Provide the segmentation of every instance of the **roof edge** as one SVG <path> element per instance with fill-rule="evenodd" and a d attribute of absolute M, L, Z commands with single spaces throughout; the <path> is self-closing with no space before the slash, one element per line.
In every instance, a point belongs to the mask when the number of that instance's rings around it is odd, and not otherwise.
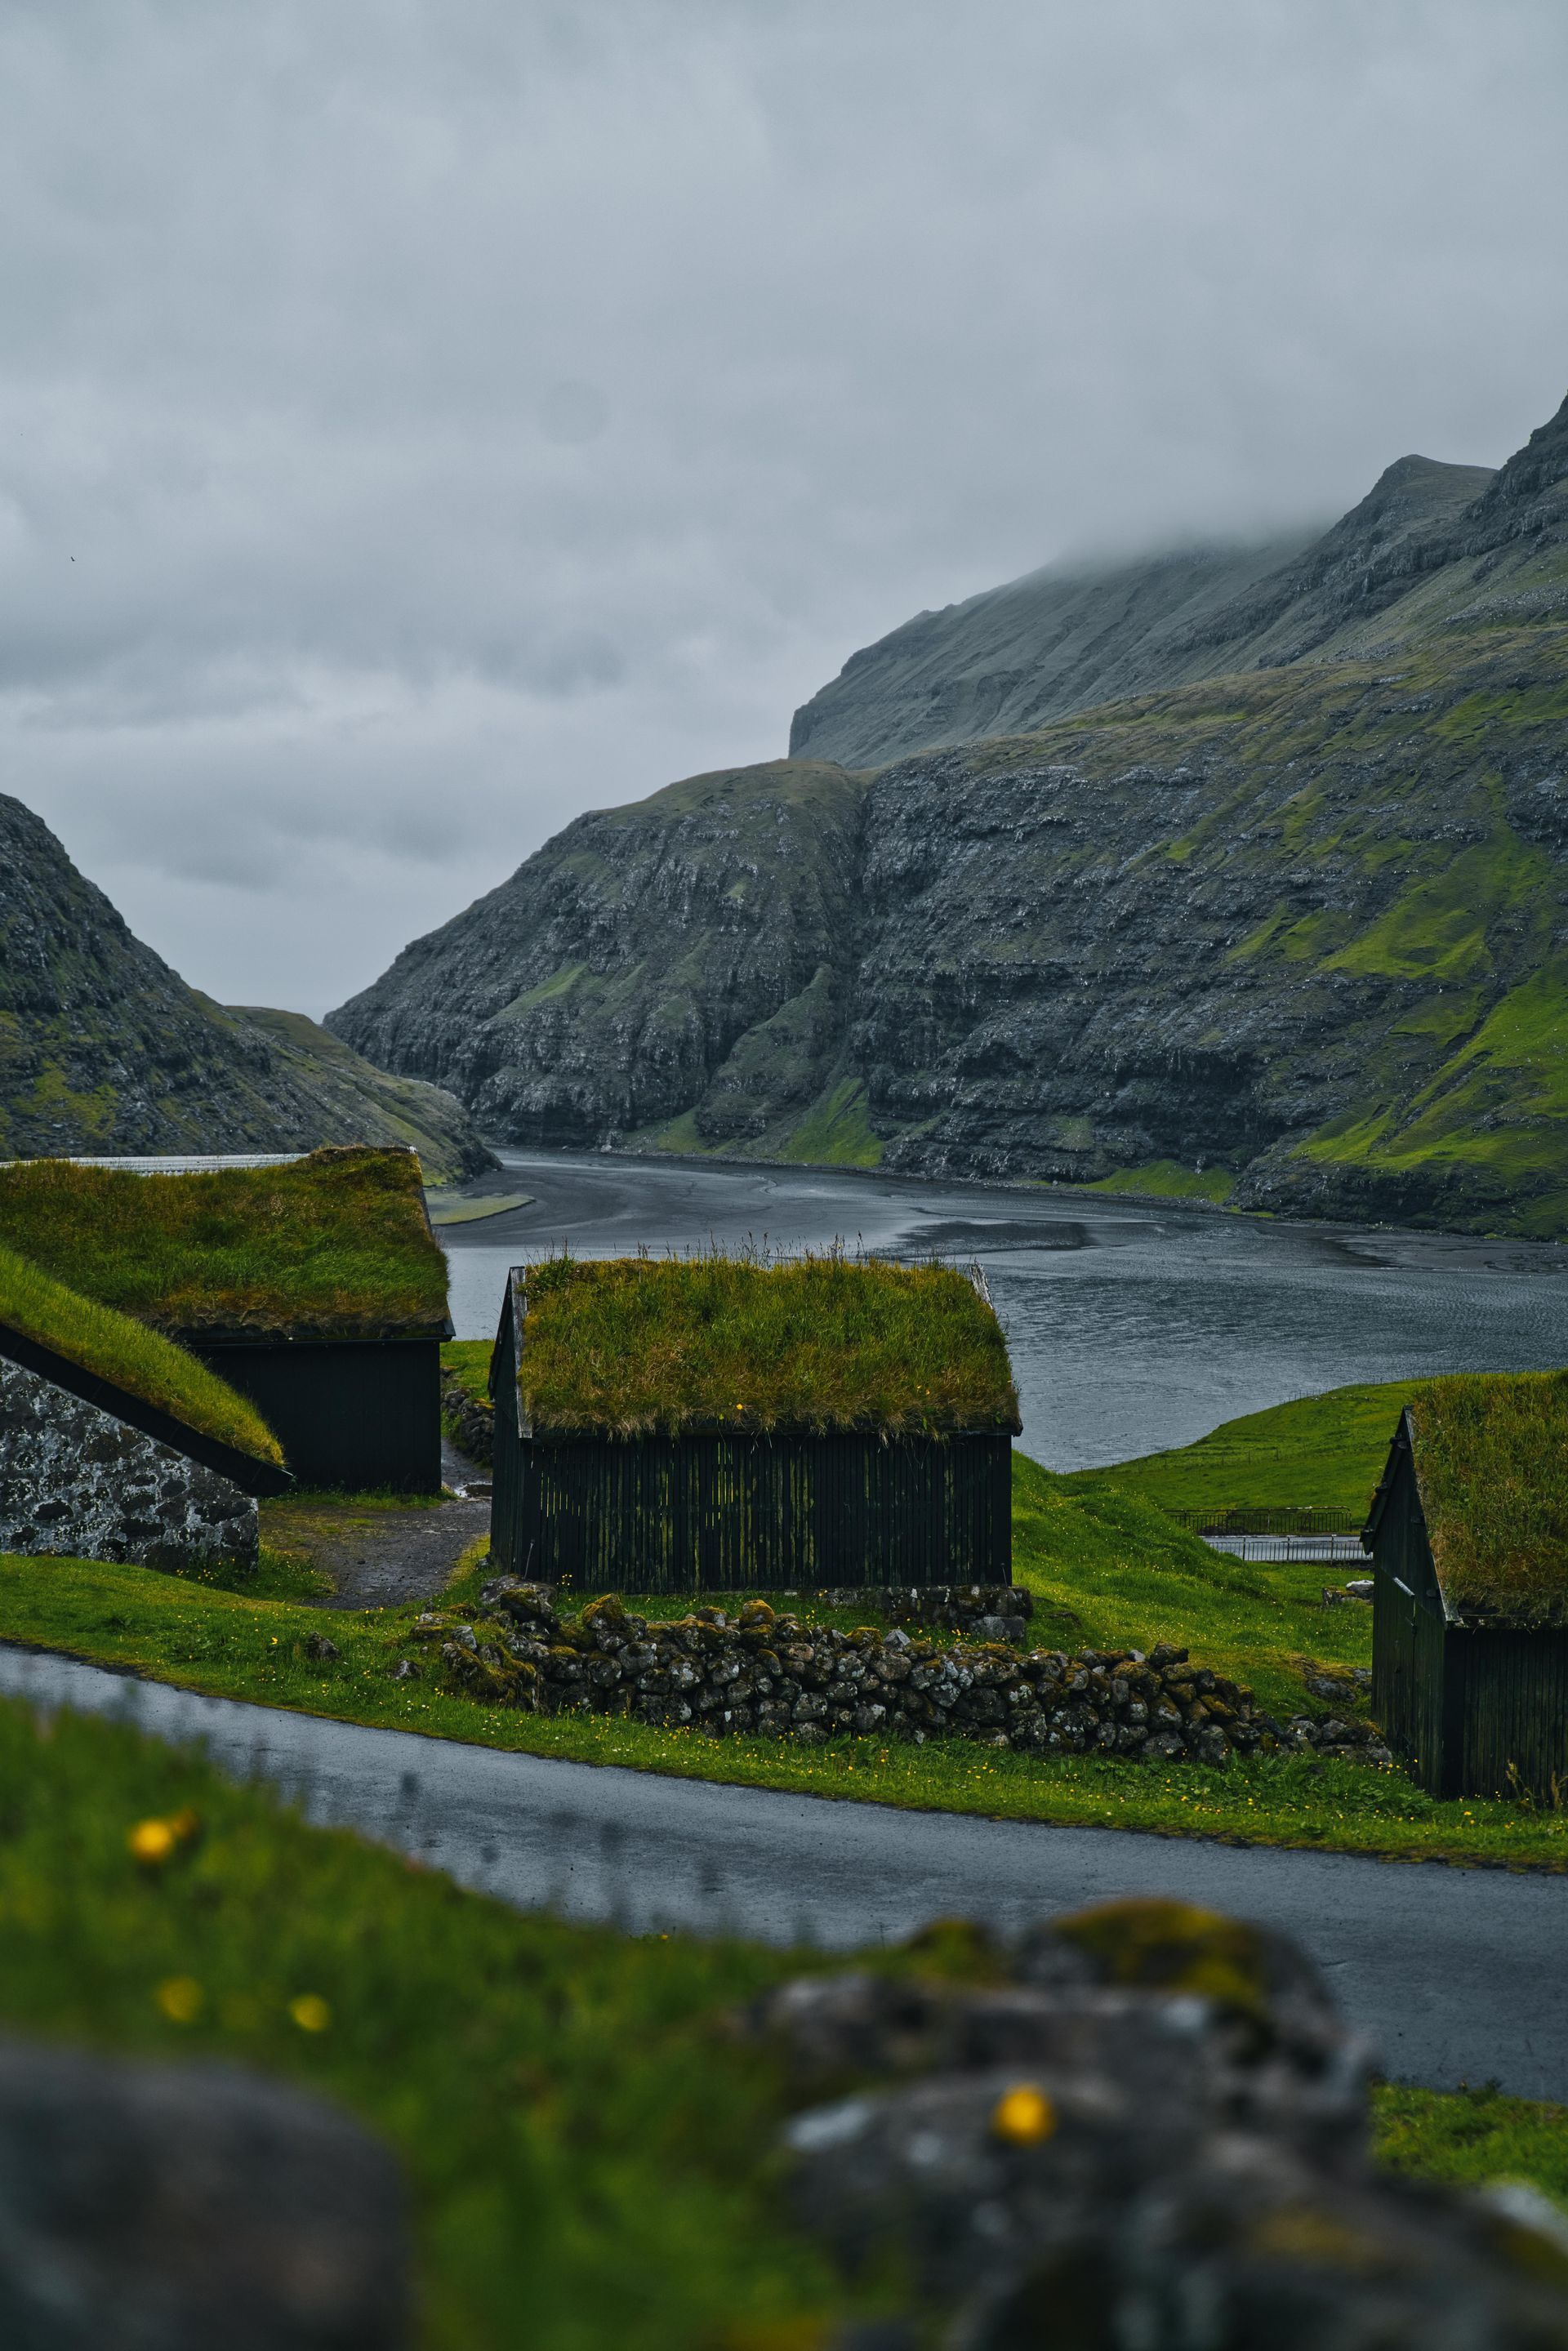
<path fill-rule="evenodd" d="M 255 1498 L 288 1491 L 295 1482 L 290 1472 L 200 1432 L 178 1417 L 0 1322 L 0 1354 L 55 1385 L 213 1470 Z"/>

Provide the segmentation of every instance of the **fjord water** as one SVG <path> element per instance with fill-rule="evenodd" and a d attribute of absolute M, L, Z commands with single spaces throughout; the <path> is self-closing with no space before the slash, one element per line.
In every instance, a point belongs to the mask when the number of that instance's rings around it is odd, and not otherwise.
<path fill-rule="evenodd" d="M 507 1267 L 553 1249 L 596 1257 L 754 1244 L 778 1249 L 844 1244 L 899 1258 L 941 1257 L 980 1264 L 1007 1333 L 1022 1404 L 1022 1448 L 1056 1469 L 1092 1466 L 1190 1441 L 1227 1418 L 1331 1386 L 1453 1370 L 1549 1368 L 1568 1363 L 1568 1248 L 1382 1229 L 1289 1223 L 1045 1187 L 934 1184 L 862 1173 L 507 1151 L 499 1155 L 530 1205 L 489 1220 L 444 1229 L 458 1336 L 493 1334 Z"/>

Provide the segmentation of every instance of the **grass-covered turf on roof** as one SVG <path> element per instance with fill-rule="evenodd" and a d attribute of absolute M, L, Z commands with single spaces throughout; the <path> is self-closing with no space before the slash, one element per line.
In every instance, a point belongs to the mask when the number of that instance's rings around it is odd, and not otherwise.
<path fill-rule="evenodd" d="M 1568 1608 L 1568 1373 L 1450 1375 L 1420 1383 L 1410 1393 L 1416 1465 L 1433 1559 L 1450 1606 L 1522 1618 L 1560 1618 Z"/>
<path fill-rule="evenodd" d="M 37 1159 L 0 1168 L 0 1238 L 59 1280 L 97 1301 L 164 1331 L 349 1338 L 438 1333 L 446 1316 L 446 1264 L 424 1215 L 419 1161 L 412 1152 L 356 1147 L 322 1148 L 290 1165 L 163 1176 Z"/>
<path fill-rule="evenodd" d="M 1018 1407 L 1003 1335 L 994 1312 L 965 1274 L 945 1267 L 856 1262 L 834 1252 L 775 1265 L 714 1255 L 690 1259 L 549 1260 L 528 1269 L 518 1392 L 533 1427 L 540 1433 L 598 1432 L 626 1436 L 722 1429 L 745 1433 L 860 1431 L 914 1436 L 1018 1429 Z"/>
<path fill-rule="evenodd" d="M 135 1320 L 78 1295 L 9 1249 L 0 1248 L 0 1323 L 174 1418 L 193 1431 L 265 1462 L 281 1466 L 283 1458 L 278 1442 L 253 1405 L 181 1347 Z"/>

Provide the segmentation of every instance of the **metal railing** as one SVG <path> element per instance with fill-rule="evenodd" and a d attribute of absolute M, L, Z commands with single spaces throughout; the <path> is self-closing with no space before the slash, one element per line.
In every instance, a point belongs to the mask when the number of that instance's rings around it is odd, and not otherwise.
<path fill-rule="evenodd" d="M 1281 1506 L 1234 1506 L 1170 1509 L 1167 1514 L 1192 1531 L 1207 1536 L 1263 1536 L 1293 1537 L 1359 1535 L 1366 1512 L 1322 1505 Z"/>

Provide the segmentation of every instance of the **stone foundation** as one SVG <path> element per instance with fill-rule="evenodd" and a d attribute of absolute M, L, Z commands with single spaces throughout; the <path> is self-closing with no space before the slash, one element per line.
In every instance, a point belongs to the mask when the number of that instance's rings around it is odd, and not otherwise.
<path fill-rule="evenodd" d="M 222 1476 L 17 1364 L 0 1360 L 0 1552 L 84 1558 L 173 1570 L 214 1563 L 254 1569 L 257 1556 L 256 1501 Z"/>

